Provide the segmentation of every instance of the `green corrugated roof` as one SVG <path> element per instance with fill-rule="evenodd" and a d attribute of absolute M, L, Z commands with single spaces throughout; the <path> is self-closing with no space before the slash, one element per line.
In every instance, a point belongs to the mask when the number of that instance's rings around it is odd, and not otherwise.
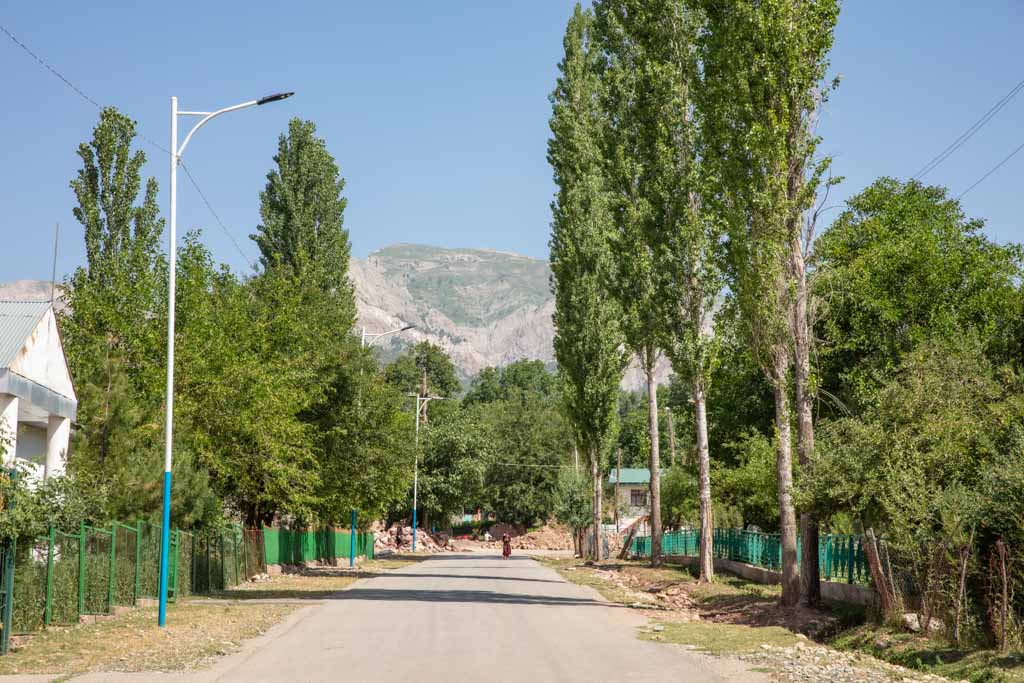
<path fill-rule="evenodd" d="M 621 468 L 621 484 L 650 484 L 650 470 L 647 468 Z M 617 483 L 616 478 L 617 470 L 613 468 L 609 476 L 609 483 L 613 484 Z"/>
<path fill-rule="evenodd" d="M 7 368 L 13 362 L 45 313 L 52 306 L 50 301 L 0 301 L 0 368 Z"/>

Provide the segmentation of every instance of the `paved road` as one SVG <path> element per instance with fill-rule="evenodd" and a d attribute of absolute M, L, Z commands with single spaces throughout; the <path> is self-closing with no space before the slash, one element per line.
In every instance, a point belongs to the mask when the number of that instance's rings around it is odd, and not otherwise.
<path fill-rule="evenodd" d="M 674 647 L 635 639 L 635 629 L 645 621 L 634 612 L 598 601 L 590 589 L 566 583 L 553 571 L 522 555 L 506 561 L 495 555 L 469 554 L 442 556 L 360 582 L 306 615 L 265 647 L 234 657 L 216 668 L 214 680 L 229 682 L 370 681 L 435 682 L 460 681 L 526 681 L 544 683 L 551 681 L 672 681 L 676 683 L 715 683 L 722 680 L 702 667 L 702 658 Z"/>

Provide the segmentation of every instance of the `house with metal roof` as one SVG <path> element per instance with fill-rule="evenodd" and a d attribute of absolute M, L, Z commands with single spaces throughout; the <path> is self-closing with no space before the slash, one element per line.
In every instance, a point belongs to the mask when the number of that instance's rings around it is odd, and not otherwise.
<path fill-rule="evenodd" d="M 0 300 L 0 456 L 5 467 L 19 465 L 28 470 L 31 478 L 44 478 L 62 474 L 65 469 L 72 421 L 76 418 L 77 400 L 58 331 L 56 318 L 51 301 L 20 301 Z"/>
<path fill-rule="evenodd" d="M 621 512 L 625 518 L 635 518 L 649 513 L 649 502 L 650 470 L 646 468 L 613 468 L 608 478 L 608 483 L 612 485 L 615 492 L 616 510 Z"/>

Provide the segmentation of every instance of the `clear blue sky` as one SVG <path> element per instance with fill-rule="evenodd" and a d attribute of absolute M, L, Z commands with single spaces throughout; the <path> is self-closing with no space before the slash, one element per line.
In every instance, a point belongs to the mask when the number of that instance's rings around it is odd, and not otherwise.
<path fill-rule="evenodd" d="M 315 120 L 348 181 L 346 222 L 356 256 L 395 242 L 497 248 L 546 258 L 552 181 L 545 157 L 549 103 L 570 0 L 525 0 L 515 3 L 399 1 L 389 3 L 333 2 L 279 4 L 267 2 L 91 3 L 8 3 L 0 12 L 0 22 L 95 100 L 119 107 L 139 121 L 141 132 L 168 147 L 170 94 L 178 95 L 182 108 L 212 109 L 278 90 L 296 90 L 296 98 L 272 106 L 240 112 L 211 123 L 196 137 L 185 158 L 204 191 L 250 259 L 257 253 L 248 237 L 258 222 L 258 197 L 280 133 L 292 115 Z M 835 170 L 846 178 L 835 199 L 857 192 L 879 175 L 911 176 L 1024 76 L 1024 4 L 1017 0 L 966 3 L 955 0 L 847 0 L 840 22 L 831 68 L 844 78 L 823 119 L 824 150 L 836 157 Z M 89 137 L 97 111 L 0 33 L 0 89 L 3 106 L 0 149 L 0 280 L 49 277 L 54 221 L 62 223 L 58 273 L 68 273 L 85 258 L 80 228 L 70 211 L 75 200 L 67 184 L 80 166 L 75 147 Z M 961 192 L 1024 140 L 1024 92 L 972 140 L 925 179 Z M 964 198 L 968 214 L 986 219 L 988 233 L 999 241 L 1024 241 L 1024 151 Z M 179 177 L 179 228 L 201 227 L 215 258 L 243 270 L 248 267 L 185 180 Z M 165 209 L 168 162 L 161 152 L 143 144 L 149 159 L 145 171 L 159 180 Z"/>

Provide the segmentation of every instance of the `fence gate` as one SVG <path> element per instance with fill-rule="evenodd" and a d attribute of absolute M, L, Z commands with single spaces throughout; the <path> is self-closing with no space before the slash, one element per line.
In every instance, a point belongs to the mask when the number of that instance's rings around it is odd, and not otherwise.
<path fill-rule="evenodd" d="M 0 616 L 2 616 L 2 631 L 0 631 L 0 654 L 6 654 L 9 649 L 12 625 L 13 592 L 14 574 L 15 542 L 11 539 L 6 539 L 0 545 Z"/>

